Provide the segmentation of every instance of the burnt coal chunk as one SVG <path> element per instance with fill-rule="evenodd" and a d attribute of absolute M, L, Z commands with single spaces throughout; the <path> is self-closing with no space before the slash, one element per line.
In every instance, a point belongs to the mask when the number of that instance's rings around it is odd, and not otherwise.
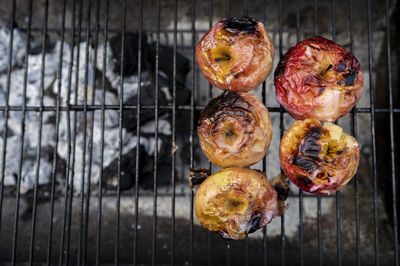
<path fill-rule="evenodd" d="M 128 76 L 132 75 L 137 74 L 138 68 L 139 33 L 125 33 L 124 51 L 123 70 L 124 76 Z M 114 67 L 113 71 L 116 73 L 121 74 L 121 65 L 122 63 L 121 58 L 122 36 L 120 33 L 110 39 L 110 46 L 112 51 L 114 63 Z M 147 42 L 147 38 L 145 33 L 142 33 L 141 38 L 141 54 L 142 52 L 141 60 L 141 70 L 143 71 L 148 69 L 148 58 L 149 48 Z"/>
<path fill-rule="evenodd" d="M 163 76 L 167 77 L 169 87 L 173 87 L 173 66 L 172 61 L 173 63 L 174 57 L 173 48 L 168 46 L 160 45 L 159 48 L 159 70 L 163 75 Z M 191 68 L 190 65 L 190 60 L 180 53 L 178 51 L 176 54 L 176 80 L 177 86 L 184 86 L 187 74 L 188 74 Z M 156 42 L 152 42 L 149 46 L 148 62 L 153 70 L 156 69 L 156 59 L 157 49 Z"/>
<path fill-rule="evenodd" d="M 236 30 L 247 33 L 253 33 L 251 34 L 257 33 L 256 26 L 258 21 L 254 19 L 249 17 L 230 17 L 225 20 L 224 24 L 224 28 L 228 30 Z"/>

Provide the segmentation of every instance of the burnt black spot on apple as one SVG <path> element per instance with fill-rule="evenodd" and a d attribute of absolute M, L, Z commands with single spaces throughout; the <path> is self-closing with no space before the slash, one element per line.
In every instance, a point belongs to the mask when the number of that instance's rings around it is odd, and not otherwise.
<path fill-rule="evenodd" d="M 301 155 L 297 155 L 293 160 L 293 164 L 298 166 L 302 169 L 308 172 L 310 172 L 317 168 L 318 166 L 318 164 L 313 160 Z"/>
<path fill-rule="evenodd" d="M 246 114 L 249 110 L 250 106 L 239 94 L 235 92 L 226 91 L 221 94 L 215 98 L 211 100 L 205 108 L 199 120 L 199 125 L 205 119 L 209 119 L 213 122 L 222 116 L 222 118 L 231 115 L 237 115 L 241 116 Z"/>
<path fill-rule="evenodd" d="M 334 70 L 336 70 L 338 72 L 342 72 L 346 71 L 346 65 L 343 61 L 339 61 L 339 63 L 335 65 Z"/>
<path fill-rule="evenodd" d="M 231 17 L 226 19 L 223 26 L 225 30 L 232 31 L 238 31 L 246 33 L 254 34 L 258 34 L 258 31 L 256 30 L 257 20 L 253 18 L 249 17 Z"/>
<path fill-rule="evenodd" d="M 297 178 L 298 182 L 299 180 L 302 184 L 303 182 L 303 185 L 307 187 L 313 184 L 313 182 L 309 179 L 307 177 L 299 176 Z"/>
<path fill-rule="evenodd" d="M 313 126 L 306 132 L 305 136 L 299 146 L 299 151 L 295 158 L 294 158 L 292 163 L 300 167 L 304 170 L 310 172 L 314 170 L 314 169 L 318 167 L 317 163 L 320 159 L 318 155 L 320 154 L 321 150 L 320 144 L 318 142 L 322 135 L 324 130 L 321 126 Z"/>
<path fill-rule="evenodd" d="M 340 80 L 336 83 L 339 85 L 341 85 L 352 86 L 354 83 L 354 81 L 358 73 L 351 70 L 348 71 L 348 72 L 342 75 L 343 77 L 344 78 Z"/>

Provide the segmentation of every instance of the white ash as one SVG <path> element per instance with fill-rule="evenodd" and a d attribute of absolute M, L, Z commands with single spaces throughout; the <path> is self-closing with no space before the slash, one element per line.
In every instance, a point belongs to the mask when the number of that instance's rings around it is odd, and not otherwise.
<path fill-rule="evenodd" d="M 84 129 L 85 116 L 83 112 L 77 112 L 77 132 L 75 136 L 75 157 L 74 180 L 74 187 L 75 191 L 80 191 L 82 181 L 83 161 L 85 163 L 85 188 L 88 183 L 87 175 L 89 168 L 89 153 L 88 146 L 90 139 L 90 127 L 93 122 L 92 158 L 91 184 L 97 184 L 99 180 L 101 163 L 100 159 L 101 147 L 101 111 L 96 111 L 92 120 L 92 114 L 88 113 L 87 118 L 86 147 L 84 147 Z M 76 92 L 78 104 L 84 104 L 85 76 L 86 43 L 79 44 L 80 54 L 80 59 L 77 91 L 74 80 L 71 87 L 68 91 L 68 70 L 70 47 L 64 48 L 63 63 L 63 72 L 61 84 L 61 96 L 63 103 L 65 103 L 70 90 L 71 104 Z M 103 169 L 109 166 L 114 160 L 118 158 L 119 150 L 119 115 L 117 111 L 113 110 L 106 110 L 105 115 L 104 150 Z M 65 160 L 67 160 L 68 139 L 67 118 L 67 114 L 62 112 L 60 123 L 60 137 L 59 142 L 58 155 Z M 133 150 L 136 146 L 136 136 L 129 132 L 124 127 L 122 130 L 122 154 L 124 155 Z M 140 137 L 140 143 L 144 148 L 148 155 L 154 154 L 154 138 Z M 87 91 L 87 97 L 88 103 L 92 102 L 91 96 L 93 91 L 92 76 L 94 71 L 92 61 L 88 65 L 88 71 L 89 75 Z M 114 105 L 118 105 L 118 99 L 116 95 L 106 90 L 106 104 Z M 100 86 L 96 86 L 94 103 L 101 104 L 102 98 L 102 90 Z M 165 125 L 166 121 L 160 119 L 160 132 L 168 135 L 171 131 L 170 126 Z M 125 79 L 129 85 L 123 89 L 127 91 L 133 90 L 133 86 L 138 86 L 128 82 L 137 79 L 137 77 L 129 77 Z M 77 63 L 74 59 L 72 73 L 75 74 L 77 70 Z M 102 70 L 103 60 L 97 60 L 97 66 Z M 146 133 L 155 133 L 149 127 L 145 127 Z M 70 129 L 73 130 L 73 117 L 71 114 Z M 89 49 L 91 59 L 94 52 L 90 47 Z M 83 157 L 83 149 L 86 149 L 85 161 Z M 159 150 L 163 142 L 159 140 L 158 146 Z M 56 92 L 58 88 L 54 87 L 52 91 Z M 77 51 L 75 46 L 74 55 Z M 154 120 L 149 122 L 154 124 Z M 58 84 L 57 80 L 54 84 Z M 112 69 L 112 66 L 107 67 Z"/>
<path fill-rule="evenodd" d="M 89 155 L 88 147 L 90 140 L 90 127 L 93 122 L 93 135 L 91 177 L 91 184 L 97 184 L 100 176 L 100 167 L 107 168 L 119 155 L 119 113 L 115 110 L 105 110 L 104 159 L 102 166 L 100 161 L 101 143 L 101 110 L 87 114 L 87 124 L 86 147 L 83 146 L 84 140 L 84 121 L 85 117 L 83 112 L 77 112 L 74 179 L 74 191 L 80 191 L 82 179 L 83 161 L 85 159 L 85 187 L 88 183 Z M 72 70 L 71 87 L 68 86 L 71 48 L 67 43 L 63 43 L 62 69 L 60 93 L 61 105 L 65 107 L 69 95 L 69 103 L 82 105 L 84 101 L 86 60 L 86 42 L 74 47 L 74 58 Z M 24 160 L 22 166 L 21 193 L 25 193 L 33 188 L 35 184 L 37 167 L 37 156 L 40 112 L 26 112 L 25 117 Z M 8 131 L 4 186 L 15 186 L 19 172 L 19 158 L 22 111 L 9 111 Z M 43 112 L 42 135 L 42 154 L 40 159 L 39 184 L 47 184 L 51 181 L 53 152 L 55 147 L 55 112 Z M 14 36 L 13 69 L 11 75 L 9 102 L 9 106 L 22 106 L 23 101 L 24 75 L 25 71 L 22 66 L 25 55 L 25 41 L 19 31 L 15 29 Z M 59 64 L 59 55 L 62 42 L 58 41 L 52 51 L 45 54 L 45 66 L 43 87 L 44 91 L 43 106 L 55 106 L 58 89 L 58 81 L 57 72 Z M 42 54 L 29 55 L 28 62 L 28 80 L 26 90 L 26 106 L 40 106 Z M 0 31 L 0 100 L 0 106 L 5 106 L 5 94 L 7 87 L 7 68 L 9 31 L 3 27 Z M 95 99 L 92 99 L 94 70 L 93 65 L 93 49 L 89 47 L 87 99 L 88 104 L 101 104 L 102 98 L 102 88 L 97 84 L 95 91 Z M 67 113 L 61 111 L 59 134 L 58 156 L 64 160 L 68 160 L 68 140 Z M 131 152 L 136 146 L 136 136 L 122 128 L 122 139 L 123 155 Z M 124 99 L 137 95 L 137 76 L 124 77 Z M 108 49 L 109 55 L 107 59 L 108 69 L 106 75 L 116 92 L 120 83 L 120 75 L 113 73 L 111 49 Z M 139 141 L 148 155 L 153 155 L 155 146 L 155 141 L 153 137 L 146 137 L 142 136 Z M 171 135 L 171 126 L 169 122 L 161 117 L 159 121 L 159 134 Z M 112 92 L 107 90 L 105 96 L 105 104 L 118 105 L 118 96 Z M 142 128 L 142 132 L 148 134 L 154 133 L 154 121 L 148 121 Z M 2 146 L 4 134 L 4 128 L 0 126 L 0 155 L 2 155 Z M 73 139 L 73 122 L 74 112 L 70 112 L 70 119 L 71 139 Z M 103 67 L 102 59 L 98 58 L 97 65 L 100 71 Z M 4 125 L 4 111 L 0 115 L 0 125 Z M 79 46 L 80 56 L 78 69 L 76 59 Z M 146 84 L 147 73 L 143 73 L 143 85 Z M 162 141 L 158 140 L 158 150 L 162 146 Z M 76 71 L 78 71 L 78 84 L 75 80 Z M 82 157 L 84 148 L 86 149 L 86 158 Z M 0 157 L 0 170 L 3 168 Z M 57 169 L 60 173 L 66 169 Z M 65 182 L 57 177 L 58 182 Z M 102 54 L 100 47 L 98 54 Z"/>
<path fill-rule="evenodd" d="M 25 40 L 18 29 L 14 29 L 13 42 L 12 59 L 11 63 L 12 67 L 18 65 L 22 65 L 25 54 L 25 46 L 26 44 Z M 11 32 L 7 27 L 2 27 L 0 30 L 0 73 L 6 72 L 8 68 L 8 64 L 9 58 L 8 59 L 9 48 L 9 44 Z"/>
<path fill-rule="evenodd" d="M 104 68 L 103 67 L 103 61 L 104 57 L 103 56 L 104 48 L 108 49 L 107 50 L 106 67 L 106 71 L 105 75 L 107 79 L 115 90 L 119 90 L 121 83 L 121 78 L 120 74 L 113 72 L 114 66 L 114 59 L 111 48 L 109 43 L 105 44 L 107 45 L 101 44 L 98 46 L 97 61 L 97 69 L 102 72 Z M 138 75 L 132 75 L 130 76 L 124 77 L 123 89 L 124 91 L 124 99 L 129 99 L 129 98 L 137 95 L 138 87 Z M 141 78 L 141 86 L 144 86 L 150 84 L 149 78 L 150 72 L 144 71 Z"/>

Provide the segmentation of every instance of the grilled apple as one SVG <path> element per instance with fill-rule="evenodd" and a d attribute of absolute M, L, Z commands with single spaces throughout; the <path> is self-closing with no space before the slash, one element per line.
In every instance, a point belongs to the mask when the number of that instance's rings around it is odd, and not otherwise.
<path fill-rule="evenodd" d="M 274 57 L 274 48 L 271 40 L 263 24 L 255 19 L 248 17 L 232 17 L 222 19 L 215 24 L 201 39 L 197 45 L 196 50 L 196 59 L 201 71 L 208 80 L 215 86 L 223 90 L 240 91 L 248 91 L 256 87 L 267 78 L 271 71 Z"/>
<path fill-rule="evenodd" d="M 330 40 L 320 37 L 314 37 L 300 42 L 290 49 L 280 61 L 275 71 L 275 76 L 274 80 L 277 100 L 295 119 L 315 118 L 321 121 L 334 121 L 348 113 L 358 101 L 362 93 L 363 83 L 363 77 L 359 63 L 355 57 L 341 46 Z"/>
<path fill-rule="evenodd" d="M 341 127 L 329 122 L 322 124 L 314 119 L 307 119 L 303 121 L 296 121 L 287 131 L 282 138 L 280 146 L 280 161 L 283 171 L 290 180 L 301 189 L 308 192 L 318 194 L 329 194 L 340 189 L 348 183 L 356 173 L 359 162 L 359 146 L 355 138 L 344 133 Z"/>
<path fill-rule="evenodd" d="M 194 204 L 197 217 L 200 223 L 209 230 L 218 233 L 225 238 L 236 239 L 240 239 L 262 227 L 271 221 L 274 216 L 281 215 L 285 210 L 283 203 L 287 196 L 288 186 L 285 179 L 280 176 L 274 181 L 277 191 L 271 184 L 264 173 L 246 168 L 226 168 L 208 177 L 198 188 L 195 195 Z M 280 192 L 279 196 L 277 190 Z"/>
<path fill-rule="evenodd" d="M 271 122 L 268 110 L 256 96 L 245 92 L 232 92 L 226 91 L 210 101 L 204 110 L 199 120 L 199 124 L 197 130 L 202 150 L 211 162 L 220 167 L 243 166 L 249 166 L 261 160 L 264 156 L 270 144 L 272 133 Z"/>

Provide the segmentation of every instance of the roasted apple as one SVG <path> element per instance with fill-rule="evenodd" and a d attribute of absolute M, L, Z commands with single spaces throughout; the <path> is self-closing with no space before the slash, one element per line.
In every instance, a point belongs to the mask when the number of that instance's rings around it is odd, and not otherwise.
<path fill-rule="evenodd" d="M 200 141 L 201 148 L 210 161 L 216 165 L 224 168 L 234 166 L 249 166 L 261 160 L 265 155 L 270 143 L 272 135 L 271 121 L 268 110 L 258 98 L 250 93 L 226 91 L 210 101 L 204 110 L 199 120 L 197 131 Z"/>
<path fill-rule="evenodd" d="M 197 217 L 200 223 L 210 231 L 217 232 L 224 238 L 237 239 L 242 239 L 249 233 L 253 232 L 270 222 L 272 218 L 283 213 L 286 209 L 283 202 L 286 198 L 288 193 L 288 185 L 285 177 L 279 176 L 274 180 L 275 188 L 271 184 L 264 173 L 247 168 L 226 168 L 208 177 L 201 183 L 196 192 L 194 202 L 195 209 Z"/>
<path fill-rule="evenodd" d="M 267 78 L 271 71 L 274 57 L 274 48 L 271 40 L 263 24 L 255 19 L 248 17 L 232 17 L 222 19 L 215 24 L 208 32 L 203 35 L 196 48 L 196 59 L 201 71 L 208 80 L 215 86 L 223 90 L 242 91 L 248 91 L 256 87 Z"/>
<path fill-rule="evenodd" d="M 346 185 L 356 173 L 359 162 L 359 146 L 355 138 L 344 133 L 341 127 L 329 122 L 322 124 L 318 121 L 314 119 L 307 119 L 303 121 L 296 121 L 286 132 L 281 140 L 280 149 L 280 160 L 281 166 L 286 176 L 296 185 L 301 189 L 308 192 L 316 194 L 329 194 L 336 191 Z"/>
<path fill-rule="evenodd" d="M 362 93 L 363 83 L 363 77 L 359 63 L 355 57 L 341 46 L 330 40 L 320 37 L 314 37 L 300 42 L 290 49 L 281 59 L 275 71 L 275 76 L 274 80 L 277 100 L 295 119 L 315 118 L 321 121 L 334 121 L 348 113 L 358 101 Z"/>

